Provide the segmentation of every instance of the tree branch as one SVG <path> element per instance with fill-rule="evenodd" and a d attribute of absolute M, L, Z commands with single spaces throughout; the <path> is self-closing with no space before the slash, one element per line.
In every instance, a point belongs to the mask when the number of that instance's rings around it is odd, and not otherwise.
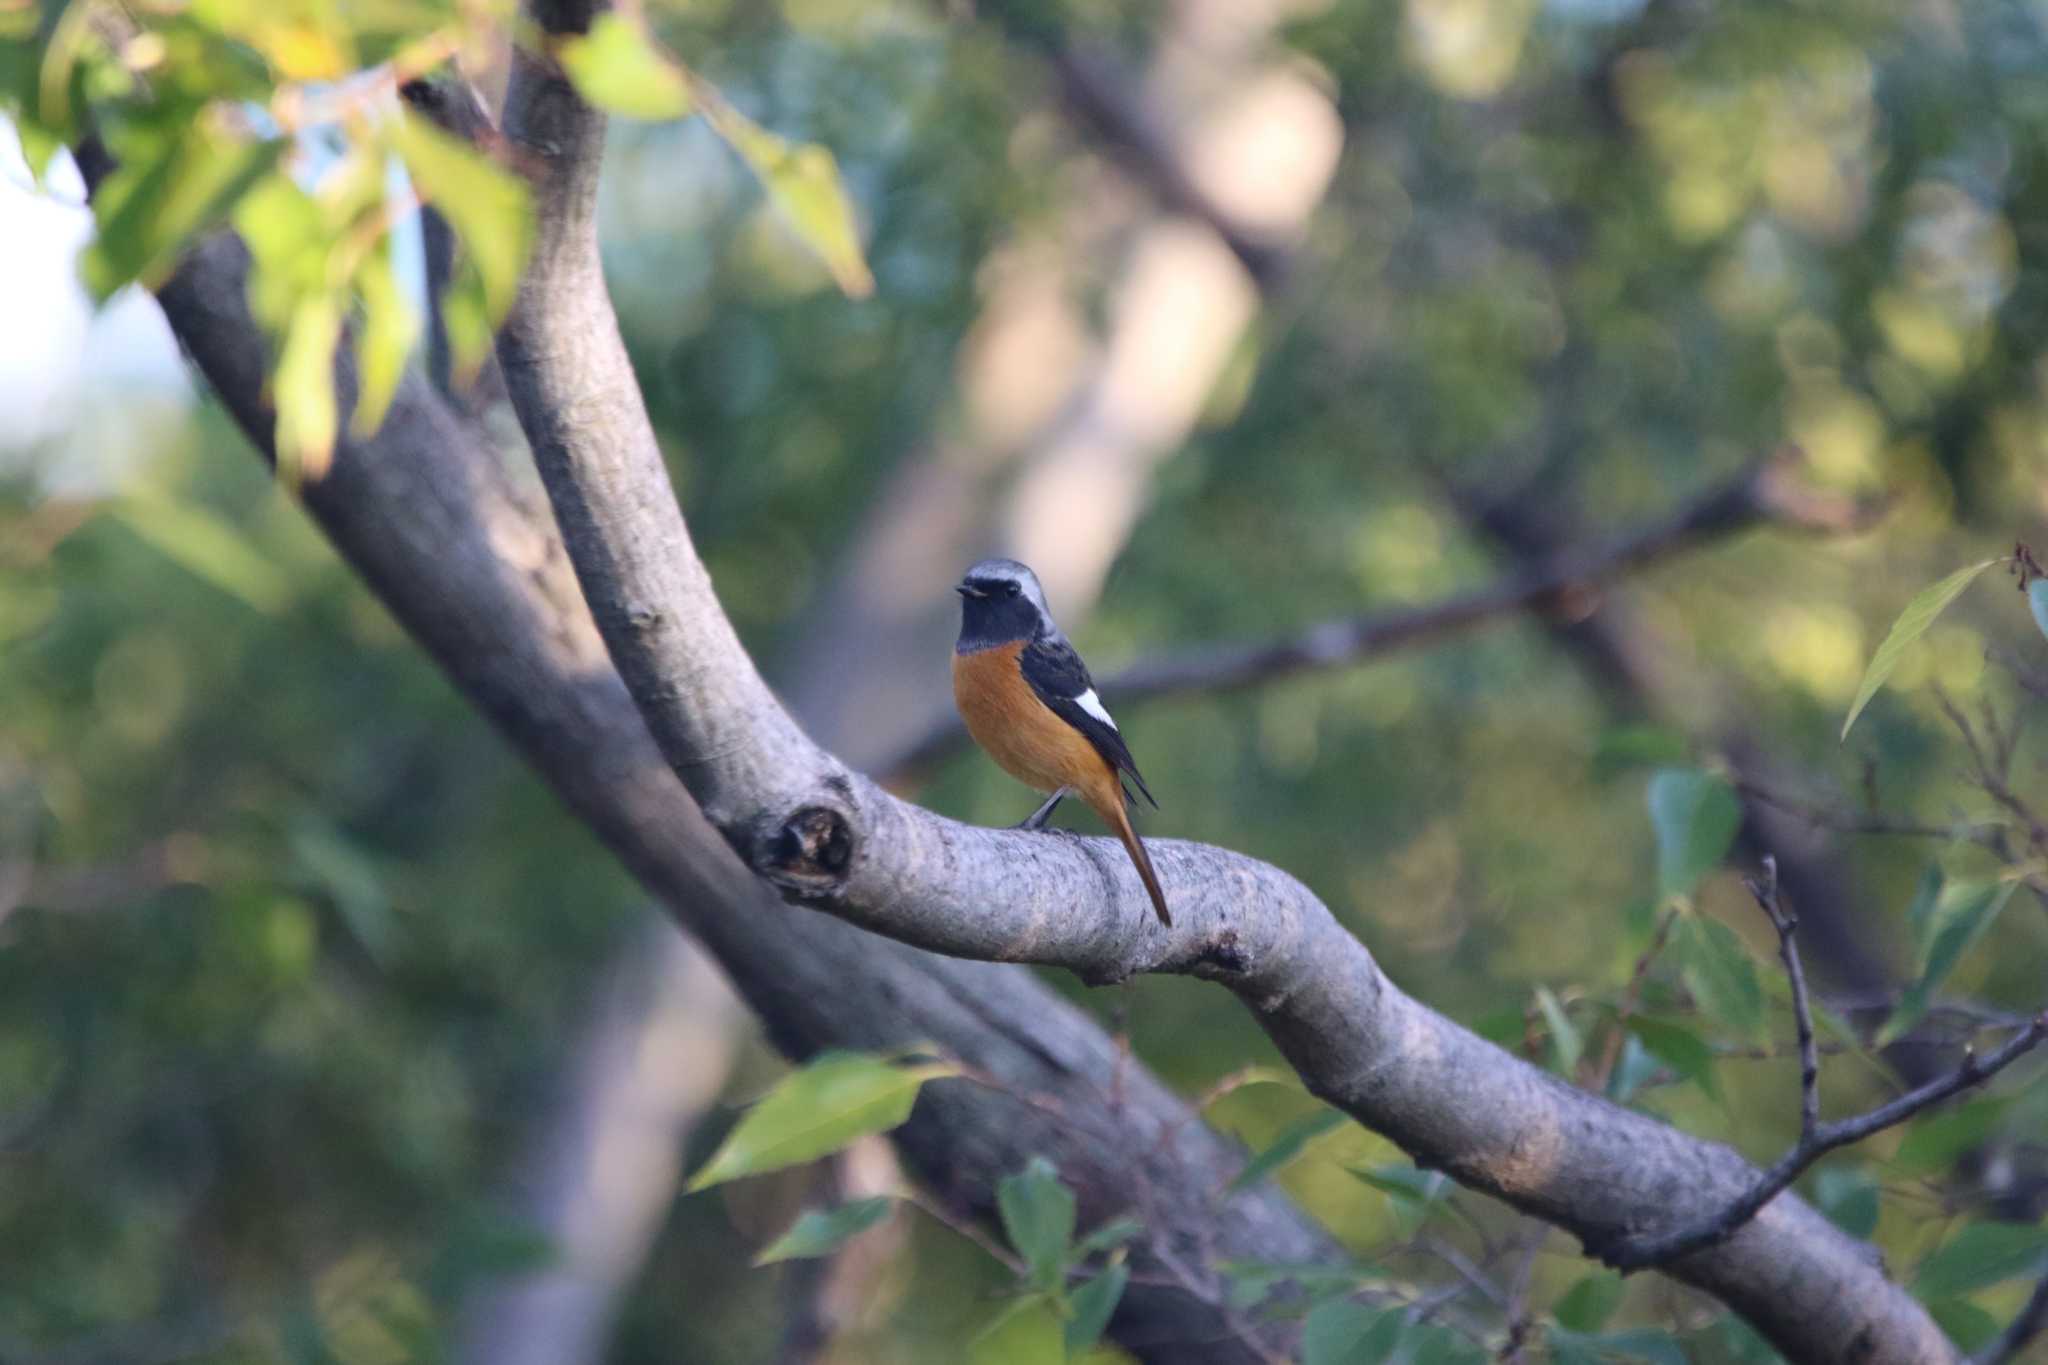
<path fill-rule="evenodd" d="M 1657 1236 L 1632 1238 L 1593 1248 L 1603 1261 L 1624 1272 L 1665 1264 L 1721 1243 L 1743 1227 L 1823 1155 L 1905 1121 L 1924 1110 L 1987 1080 L 2048 1038 L 2048 1009 L 2038 1014 L 2008 1040 L 1981 1060 L 1972 1051 L 1959 1068 L 1861 1116 L 1823 1124 L 1819 1116 L 1819 1067 L 1805 977 L 1794 938 L 1797 919 L 1784 909 L 1779 892 L 1775 859 L 1765 859 L 1764 877 L 1745 882 L 1777 932 L 1781 957 L 1788 973 L 1801 1063 L 1801 1130 L 1799 1140 L 1741 1196 L 1709 1216 Z"/>
<path fill-rule="evenodd" d="M 1026 973 L 931 957 L 815 916 L 792 916 L 729 854 L 657 752 L 604 650 L 551 528 L 519 496 L 501 461 L 477 432 L 415 377 L 407 379 L 376 438 L 342 440 L 327 476 L 302 488 L 308 512 L 419 642 L 569 806 L 718 961 L 783 1052 L 799 1059 L 824 1048 L 891 1049 L 933 1044 L 1010 1086 L 1010 1095 L 964 1083 L 931 1085 L 895 1140 L 909 1168 L 961 1217 L 994 1220 L 994 1185 L 1036 1153 L 1051 1157 L 1077 1193 L 1087 1223 L 1129 1213 L 1134 1188 L 1162 1191 L 1157 1215 L 1133 1250 L 1135 1278 L 1110 1330 L 1146 1360 L 1251 1365 L 1269 1354 L 1232 1336 L 1226 1286 L 1156 1276 L 1163 1253 L 1210 1244 L 1221 1258 L 1304 1264 L 1340 1258 L 1333 1242 L 1270 1188 L 1216 1202 L 1209 1195 L 1242 1164 L 1241 1149 L 1218 1136 L 1141 1066 L 1123 1065 L 1121 1107 L 1104 1104 L 1119 1071 L 1117 1048 L 1090 1019 Z M 247 251 L 224 236 L 194 251 L 158 293 L 173 330 L 253 444 L 268 457 L 275 418 L 265 398 L 268 349 L 246 306 Z M 1067 1117 L 1057 1122 L 1016 1095 L 1051 1096 Z M 1283 1349 L 1294 1328 L 1274 1323 L 1260 1346 Z M 1132 1132 L 1170 1134 L 1162 1143 L 1132 1142 Z M 337 386 L 352 388 L 343 347 Z"/>
<path fill-rule="evenodd" d="M 1600 586 L 1722 538 L 1767 525 L 1836 533 L 1863 529 L 1882 513 L 1884 504 L 1837 499 L 1802 489 L 1793 480 L 1796 455 L 1783 452 L 1753 463 L 1736 476 L 1693 497 L 1660 520 L 1623 533 L 1592 550 L 1516 567 L 1486 586 L 1432 604 L 1335 618 L 1273 640 L 1194 649 L 1143 661 L 1101 681 L 1100 690 L 1118 704 L 1193 692 L 1215 692 L 1255 686 L 1310 670 L 1353 665 L 1483 625 L 1508 614 L 1570 603 L 1583 614 L 1587 595 Z M 893 775 L 920 773 L 965 742 L 965 729 L 951 713 L 933 721 L 924 734 L 878 770 Z"/>
<path fill-rule="evenodd" d="M 531 156 L 543 225 L 532 267 L 500 345 L 507 381 L 601 632 L 658 745 L 733 850 L 788 898 L 859 926 L 953 956 L 1065 966 L 1089 981 L 1114 981 L 1145 969 L 1219 979 L 1237 993 L 1314 1092 L 1401 1144 L 1415 1159 L 1597 1243 L 1645 1223 L 1716 1209 L 1751 1183 L 1754 1172 L 1734 1153 L 1577 1091 L 1519 1062 L 1401 994 L 1312 894 L 1283 872 L 1223 849 L 1159 840 L 1154 859 L 1176 891 L 1176 928 L 1156 927 L 1119 847 L 1110 840 L 969 828 L 898 800 L 809 742 L 769 692 L 719 606 L 672 494 L 597 271 L 593 202 L 602 120 L 537 58 L 521 57 L 507 98 L 506 134 Z M 1873 1362 L 1953 1360 L 1941 1331 L 1847 1238 L 1798 1200 L 1784 1200 L 1722 1244 L 1673 1264 L 1672 1273 L 1724 1299 L 1795 1360 L 1830 1360 L 1852 1342 Z M 589 8 L 541 2 L 529 12 L 546 33 L 587 25 Z"/>

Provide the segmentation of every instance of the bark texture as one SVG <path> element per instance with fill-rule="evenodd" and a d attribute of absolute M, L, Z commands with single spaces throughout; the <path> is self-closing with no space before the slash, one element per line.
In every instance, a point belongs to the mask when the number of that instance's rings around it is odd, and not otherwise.
<path fill-rule="evenodd" d="M 342 442 L 328 475 L 303 490 L 307 511 L 412 634 L 559 795 L 715 958 L 784 1053 L 799 1059 L 826 1048 L 896 1048 L 935 1043 L 1002 1086 L 958 1082 L 931 1085 L 896 1140 L 910 1170 L 961 1215 L 993 1222 L 995 1183 L 1042 1152 L 1077 1189 L 1083 1226 L 1128 1213 L 1148 1224 L 1112 1335 L 1146 1361 L 1259 1362 L 1289 1346 L 1289 1328 L 1265 1322 L 1250 1330 L 1227 1306 L 1227 1287 L 1210 1266 L 1220 1258 L 1306 1263 L 1338 1259 L 1336 1244 L 1270 1188 L 1217 1200 L 1243 1156 L 1139 1065 L 1120 1063 L 1115 1045 L 1090 1019 L 1023 971 L 920 954 L 822 916 L 794 915 L 729 853 L 656 749 L 600 642 L 553 530 L 478 431 L 416 378 L 409 378 L 375 439 Z M 236 240 L 220 237 L 194 252 L 158 294 L 178 338 L 255 445 L 268 456 L 275 417 L 263 399 L 269 355 L 246 307 L 247 254 Z"/>
<path fill-rule="evenodd" d="M 657 743 L 719 833 L 752 870 L 790 899 L 871 931 L 955 957 L 1064 966 L 1090 982 L 1118 981 L 1137 971 L 1173 971 L 1219 981 L 1242 998 L 1313 1091 L 1403 1146 L 1415 1159 L 1576 1234 L 1591 1247 L 1704 1216 L 1749 1188 L 1756 1173 L 1739 1155 L 1574 1089 L 1495 1048 L 1401 993 L 1309 890 L 1280 870 L 1223 849 L 1156 840 L 1153 853 L 1177 907 L 1172 930 L 1152 921 L 1138 879 L 1113 841 L 966 827 L 899 800 L 810 742 L 765 685 L 719 606 L 672 491 L 604 291 L 592 205 L 604 124 L 542 56 L 516 63 L 506 102 L 505 133 L 533 177 L 542 226 L 536 256 L 499 348 L 506 379 L 601 633 Z M 1860 1245 L 1787 1193 L 1725 1243 L 1674 1262 L 1670 1272 L 1731 1304 L 1788 1355 L 1800 1361 L 1939 1362 L 1955 1356 L 1941 1331 Z M 594 13 L 590 4 L 542 2 L 529 11 L 547 33 L 580 32 Z"/>

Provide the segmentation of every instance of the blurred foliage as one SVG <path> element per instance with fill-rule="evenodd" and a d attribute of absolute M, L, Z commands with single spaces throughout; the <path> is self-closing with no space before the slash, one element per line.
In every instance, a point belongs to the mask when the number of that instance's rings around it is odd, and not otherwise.
<path fill-rule="evenodd" d="M 1758 453 L 1796 442 L 1815 483 L 1896 497 L 1878 531 L 1837 539 L 1751 534 L 1650 572 L 1608 603 L 1665 682 L 1653 695 L 1620 684 L 1545 617 L 1361 667 L 1119 713 L 1164 807 L 1154 831 L 1230 844 L 1286 867 L 1319 891 L 1409 992 L 1544 1066 L 1761 1159 L 1797 1132 L 1797 1069 L 1770 930 L 1727 868 L 1728 753 L 1765 754 L 1795 796 L 1964 830 L 2008 820 L 1967 768 L 1942 705 L 2024 719 L 2046 649 L 2016 596 L 1980 585 L 1903 651 L 1845 745 L 1836 740 L 1881 633 L 1921 589 L 2034 533 L 2048 502 L 2048 238 L 2048 17 L 2020 0 L 1815 5 L 1337 0 L 1293 5 L 1279 42 L 1334 93 L 1347 135 L 1337 178 L 1202 432 L 1168 463 L 1081 645 L 1102 673 L 1146 651 L 1439 597 L 1514 566 L 1446 491 L 1503 497 L 1567 545 L 1649 518 Z M 598 971 L 640 912 L 633 889 L 432 674 L 209 411 L 157 439 L 135 483 L 87 505 L 52 501 L 44 481 L 81 454 L 60 441 L 8 465 L 0 575 L 0 1359 L 66 1347 L 100 1360 L 433 1360 L 470 1285 L 546 1255 L 497 1203 L 529 1117 L 547 1103 Z M 604 222 L 620 317 L 705 556 L 743 634 L 771 662 L 792 652 L 864 506 L 929 435 L 957 425 L 955 365 L 1001 249 L 1070 250 L 1069 216 L 1103 185 L 1102 155 L 1064 119 L 1044 47 L 1080 43 L 1143 67 L 1167 6 L 1028 0 L 964 19 L 920 3 L 694 1 L 602 27 L 562 59 L 587 94 L 646 122 L 613 129 Z M 518 180 L 397 112 L 392 89 L 458 50 L 488 68 L 501 4 L 0 6 L 0 96 L 37 171 L 86 118 L 118 159 L 80 275 L 95 295 L 160 278 L 193 232 L 232 220 L 256 253 L 255 309 L 277 338 L 287 464 L 310 476 L 342 421 L 369 423 L 417 335 L 418 272 L 400 235 L 415 196 L 443 207 L 466 249 L 444 309 L 462 356 L 477 362 L 527 249 Z M 1224 1085 L 1208 1111 L 1358 1257 L 1308 1281 L 1312 1349 L 1457 1360 L 1469 1342 L 1384 1309 L 1454 1278 L 1416 1234 L 1478 1250 L 1514 1226 L 1285 1085 Z M 2039 1181 L 2048 1096 L 2031 1061 L 1983 1094 L 1829 1159 L 1800 1189 L 1889 1262 L 1966 1345 L 1994 1332 L 2045 1255 L 2039 1221 L 1995 1221 L 1966 1155 L 1990 1141 Z M 1959 840 L 1841 836 L 1828 847 L 1866 945 L 1957 1042 L 1986 1011 L 2038 1009 L 2047 932 L 2030 860 Z M 749 1269 L 805 1202 L 791 1176 L 678 1198 L 613 1343 L 614 1361 L 757 1361 L 773 1351 L 779 1269 Z M 878 1299 L 835 1359 L 952 1361 L 1073 1324 L 1090 1286 L 1036 1279 L 994 1330 L 1016 1277 L 945 1228 L 915 1218 Z M 1616 1282 L 1555 1238 L 1530 1260 L 1530 1294 L 1552 1359 L 1770 1360 L 1746 1328 L 1651 1277 Z M 1251 1020 L 1205 985 L 1144 979 L 1128 995 L 1138 1053 L 1191 1094 L 1273 1055 Z M 963 756 L 923 796 L 968 819 L 1014 821 L 1023 795 L 982 760 Z M 1825 1018 L 1830 1114 L 1893 1094 L 1887 1067 Z M 320 408 L 327 359 L 350 317 L 368 384 L 356 414 Z M 1074 311 L 1099 325 L 1114 253 L 1068 263 Z M 1046 1218 L 1020 1214 L 1009 1243 L 1029 1268 L 1055 1260 Z M 1228 1266 L 1247 1308 L 1290 1267 Z M 2042 744 L 2019 734 L 2014 786 L 2038 795 Z"/>

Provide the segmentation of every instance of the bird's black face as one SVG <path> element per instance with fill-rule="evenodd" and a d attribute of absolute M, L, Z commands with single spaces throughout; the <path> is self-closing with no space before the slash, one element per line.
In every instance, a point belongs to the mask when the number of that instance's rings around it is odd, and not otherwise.
<path fill-rule="evenodd" d="M 1010 561 L 986 561 L 975 566 L 955 589 L 962 598 L 962 627 L 956 651 L 968 653 L 1020 640 L 1030 640 L 1049 628 L 1036 581 L 1025 567 Z"/>

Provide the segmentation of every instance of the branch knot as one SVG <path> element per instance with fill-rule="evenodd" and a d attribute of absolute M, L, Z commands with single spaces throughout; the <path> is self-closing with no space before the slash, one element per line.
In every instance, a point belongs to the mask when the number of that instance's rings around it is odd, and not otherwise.
<path fill-rule="evenodd" d="M 832 894 L 842 885 L 853 859 L 855 840 L 852 825 L 842 811 L 826 805 L 806 805 L 785 816 L 771 835 L 756 846 L 755 870 L 788 891 L 808 898 Z"/>

